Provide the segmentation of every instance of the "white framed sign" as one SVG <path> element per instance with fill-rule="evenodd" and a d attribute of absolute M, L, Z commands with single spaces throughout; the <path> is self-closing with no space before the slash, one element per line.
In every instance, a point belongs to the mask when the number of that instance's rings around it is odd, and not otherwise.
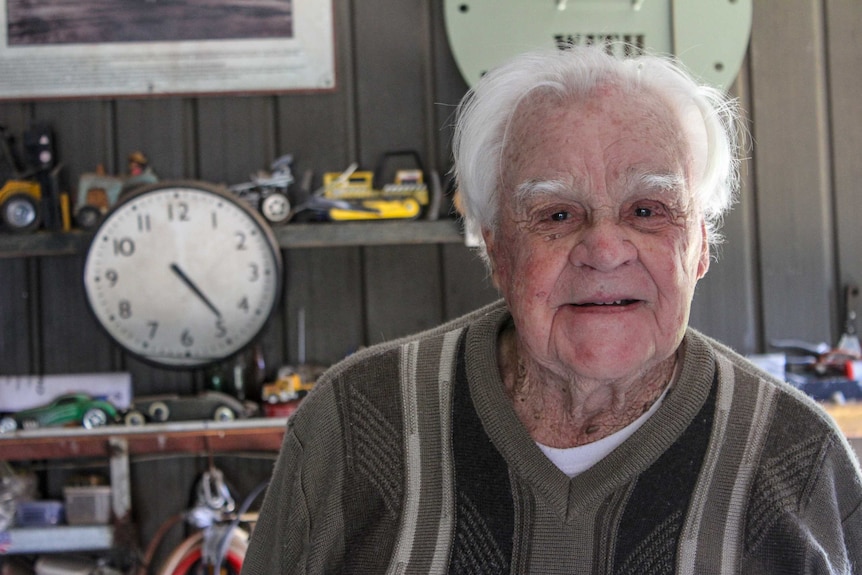
<path fill-rule="evenodd" d="M 57 98 L 262 93 L 329 90 L 335 87 L 335 74 L 332 0 L 95 0 L 0 0 L 0 99 L 9 100 Z"/>

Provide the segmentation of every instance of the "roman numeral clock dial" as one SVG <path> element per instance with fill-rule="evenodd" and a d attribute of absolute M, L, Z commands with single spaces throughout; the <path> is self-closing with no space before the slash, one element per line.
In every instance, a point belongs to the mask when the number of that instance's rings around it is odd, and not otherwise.
<path fill-rule="evenodd" d="M 227 358 L 242 350 L 259 335 L 278 303 L 283 275 L 280 248 L 270 228 L 256 212 L 223 189 L 200 182 L 163 182 L 137 189 L 113 208 L 96 232 L 88 249 L 84 270 L 84 285 L 88 303 L 97 321 L 113 340 L 133 355 L 160 366 L 184 368 L 204 366 Z"/>

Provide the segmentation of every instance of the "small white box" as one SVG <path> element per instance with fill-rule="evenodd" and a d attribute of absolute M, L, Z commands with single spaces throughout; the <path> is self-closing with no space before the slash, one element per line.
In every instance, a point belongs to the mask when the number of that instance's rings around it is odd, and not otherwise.
<path fill-rule="evenodd" d="M 64 487 L 64 493 L 66 522 L 70 525 L 101 525 L 108 524 L 111 519 L 111 486 L 81 486 L 79 487 Z"/>

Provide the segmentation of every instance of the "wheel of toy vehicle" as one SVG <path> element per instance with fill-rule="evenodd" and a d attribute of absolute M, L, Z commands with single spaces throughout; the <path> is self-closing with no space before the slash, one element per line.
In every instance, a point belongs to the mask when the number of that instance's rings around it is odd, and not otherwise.
<path fill-rule="evenodd" d="M 236 415 L 232 409 L 223 405 L 216 408 L 217 409 L 214 411 L 213 420 L 223 422 L 228 421 L 232 421 L 236 419 Z"/>
<path fill-rule="evenodd" d="M 16 421 L 13 417 L 5 416 L 0 419 L 0 433 L 8 433 L 12 432 L 16 430 L 18 426 Z"/>
<path fill-rule="evenodd" d="M 84 428 L 91 429 L 103 426 L 108 423 L 108 415 L 102 408 L 94 407 L 87 410 L 82 417 L 82 424 Z"/>
<path fill-rule="evenodd" d="M 86 205 L 78 209 L 75 215 L 75 222 L 78 227 L 84 230 L 93 230 L 98 226 L 102 219 L 102 213 L 96 206 Z"/>
<path fill-rule="evenodd" d="M 267 221 L 274 224 L 280 224 L 285 222 L 290 218 L 291 212 L 291 206 L 288 198 L 286 194 L 279 192 L 274 192 L 264 197 L 260 206 L 260 211 Z"/>
<path fill-rule="evenodd" d="M 144 414 L 137 410 L 133 410 L 128 412 L 124 415 L 123 420 L 126 425 L 133 426 L 143 425 L 147 422 Z"/>
<path fill-rule="evenodd" d="M 7 230 L 14 232 L 27 232 L 36 230 L 39 226 L 41 222 L 41 214 L 39 205 L 34 197 L 28 194 L 22 193 L 17 193 L 10 196 L 2 205 L 0 209 L 0 219 Z"/>
<path fill-rule="evenodd" d="M 147 415 L 154 421 L 161 422 L 167 421 L 170 416 L 170 409 L 166 403 L 162 401 L 155 401 L 148 406 L 147 411 Z"/>

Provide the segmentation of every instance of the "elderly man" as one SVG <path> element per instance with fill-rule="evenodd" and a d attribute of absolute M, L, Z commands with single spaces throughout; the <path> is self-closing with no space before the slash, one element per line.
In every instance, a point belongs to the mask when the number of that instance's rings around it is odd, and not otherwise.
<path fill-rule="evenodd" d="M 621 60 L 589 48 L 524 55 L 488 73 L 460 105 L 455 140 L 456 171 L 467 224 L 484 239 L 485 257 L 503 300 L 435 329 L 360 352 L 330 370 L 292 418 L 243 570 L 246 575 L 285 573 L 474 573 L 565 574 L 862 573 L 862 486 L 858 464 L 830 419 L 805 397 L 763 373 L 729 350 L 686 326 L 696 282 L 707 272 L 719 222 L 731 203 L 736 185 L 734 108 L 719 92 L 697 84 L 669 59 L 647 56 Z"/>

